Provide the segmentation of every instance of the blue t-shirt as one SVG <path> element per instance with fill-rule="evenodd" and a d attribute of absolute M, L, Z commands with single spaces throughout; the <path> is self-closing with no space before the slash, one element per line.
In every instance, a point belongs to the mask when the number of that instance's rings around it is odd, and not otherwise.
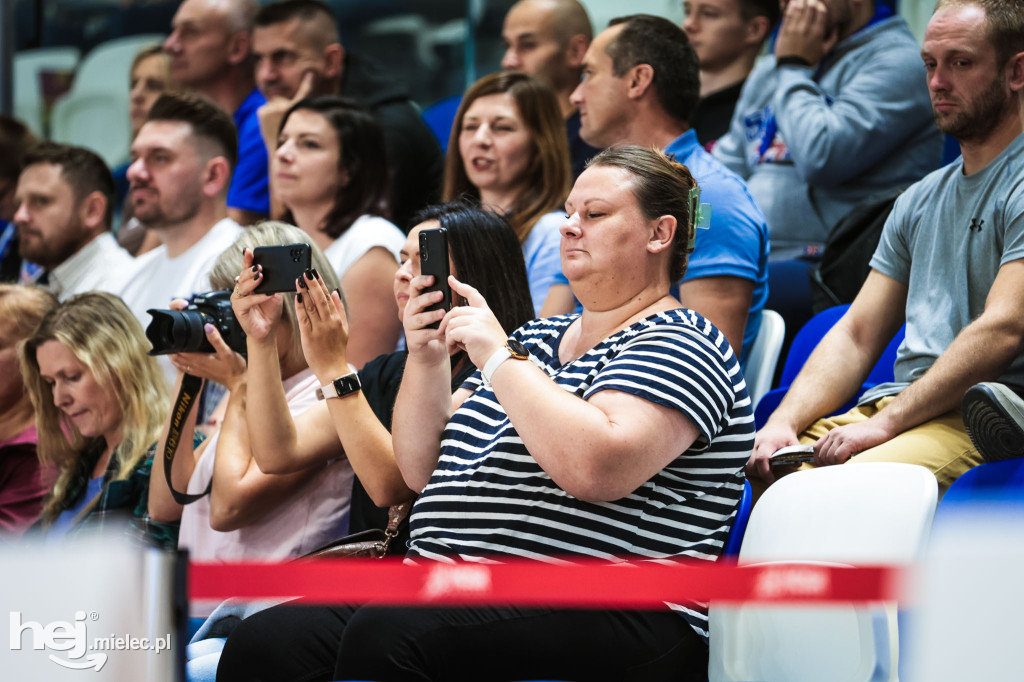
<path fill-rule="evenodd" d="M 232 178 L 227 197 L 227 207 L 269 215 L 270 208 L 267 151 L 261 133 L 257 113 L 258 109 L 267 101 L 258 89 L 254 89 L 233 114 L 238 136 L 238 159 Z"/>
<path fill-rule="evenodd" d="M 535 315 L 538 316 L 552 284 L 569 284 L 562 271 L 560 252 L 561 237 L 560 228 L 566 219 L 564 212 L 554 211 L 541 217 L 531 230 L 522 247 Z"/>
<path fill-rule="evenodd" d="M 84 494 L 77 504 L 60 513 L 47 532 L 47 543 L 61 542 L 74 525 L 77 518 L 82 511 L 88 505 L 101 493 L 104 481 L 104 475 L 89 480 Z"/>
<path fill-rule="evenodd" d="M 767 222 L 742 179 L 703 149 L 697 139 L 696 132 L 691 129 L 675 140 L 665 149 L 665 153 L 686 166 L 697 181 L 701 190 L 701 203 L 711 205 L 710 229 L 697 229 L 695 251 L 690 255 L 688 268 L 682 282 L 705 277 L 730 276 L 751 280 L 754 284 L 751 304 L 744 333 L 741 364 L 744 368 L 752 344 L 760 328 L 761 314 L 768 297 L 767 270 L 769 243 Z"/>

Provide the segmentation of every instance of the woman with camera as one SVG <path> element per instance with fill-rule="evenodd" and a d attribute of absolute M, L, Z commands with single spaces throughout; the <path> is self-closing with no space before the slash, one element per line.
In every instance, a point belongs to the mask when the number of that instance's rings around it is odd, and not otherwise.
<path fill-rule="evenodd" d="M 207 323 L 205 331 L 214 353 L 181 353 L 169 356 L 179 371 L 178 386 L 186 373 L 227 386 L 225 415 L 219 430 L 197 448 L 188 448 L 195 426 L 195 410 L 189 412 L 172 466 L 172 479 L 175 490 L 201 496 L 209 487 L 209 493 L 184 506 L 174 499 L 163 475 L 154 477 L 149 496 L 149 515 L 157 521 L 181 521 L 179 546 L 188 549 L 194 560 L 282 559 L 301 555 L 347 533 L 352 469 L 340 454 L 284 475 L 263 474 L 253 461 L 246 410 L 248 383 L 245 358 L 230 348 L 213 325 Z M 264 322 L 276 341 L 277 352 L 272 371 L 285 400 L 283 408 L 298 416 L 315 404 L 318 384 L 303 356 L 297 322 L 290 300 L 294 294 L 275 294 L 265 311 Z M 276 222 L 265 222 L 248 228 L 216 261 L 209 275 L 213 287 L 232 290 L 244 262 L 251 264 L 253 248 L 302 242 L 306 236 L 296 227 Z M 334 287 L 338 284 L 321 250 L 313 244 L 312 263 Z M 261 279 L 262 272 L 258 266 L 254 278 Z"/>
<path fill-rule="evenodd" d="M 520 240 L 525 261 L 535 315 L 541 317 L 571 312 L 576 304 L 562 272 L 559 254 L 559 228 L 564 219 L 563 204 L 572 180 L 565 124 L 555 95 L 549 87 L 522 73 L 500 72 L 484 76 L 467 90 L 456 114 L 452 129 L 444 175 L 444 198 L 449 201 L 467 197 L 477 200 L 481 206 L 503 214 L 512 226 Z"/>
<path fill-rule="evenodd" d="M 654 561 L 713 560 L 721 552 L 742 494 L 744 466 L 754 433 L 750 403 L 736 357 L 722 333 L 698 314 L 681 308 L 668 289 L 685 271 L 693 229 L 688 194 L 696 185 L 686 168 L 647 148 L 625 147 L 605 150 L 584 170 L 568 199 L 562 234 L 563 268 L 583 306 L 582 314 L 530 321 L 508 336 L 484 293 L 453 275 L 448 281 L 462 302 L 447 312 L 428 308 L 442 298 L 428 277 L 414 278 L 403 318 L 410 353 L 394 410 L 394 453 L 405 483 L 420 494 L 412 513 L 409 558 L 417 562 L 499 561 L 514 557 L 553 562 L 598 558 L 614 562 L 629 558 Z M 297 627 L 280 643 L 260 614 L 240 624 L 224 650 L 218 679 L 311 679 L 522 680 L 527 679 L 706 680 L 706 613 L 696 605 L 668 605 L 661 611 L 621 611 L 538 608 L 335 607 L 307 622 L 304 640 Z M 478 370 L 454 395 L 448 394 L 451 352 L 464 351 Z"/>
<path fill-rule="evenodd" d="M 401 231 L 385 218 L 389 213 L 389 181 L 383 133 L 371 114 L 353 103 L 337 97 L 318 97 L 300 101 L 283 116 L 277 147 L 271 158 L 272 189 L 275 197 L 286 209 L 281 219 L 302 229 L 323 251 L 341 282 L 353 331 L 347 358 L 357 368 L 380 354 L 395 350 L 401 333 L 390 292 L 391 281 L 398 266 L 398 252 L 405 239 Z"/>
<path fill-rule="evenodd" d="M 149 344 L 140 324 L 120 298 L 98 291 L 72 296 L 48 313 L 19 349 L 21 371 L 35 410 L 39 457 L 42 463 L 57 468 L 57 480 L 43 507 L 42 528 L 50 539 L 58 539 L 83 525 L 106 525 L 108 516 L 117 511 L 127 516 L 134 526 L 160 545 L 175 547 L 177 526 L 146 522 L 146 503 L 155 446 L 170 405 L 165 381 L 154 359 L 147 354 Z M 125 523 L 112 515 L 113 523 Z"/>

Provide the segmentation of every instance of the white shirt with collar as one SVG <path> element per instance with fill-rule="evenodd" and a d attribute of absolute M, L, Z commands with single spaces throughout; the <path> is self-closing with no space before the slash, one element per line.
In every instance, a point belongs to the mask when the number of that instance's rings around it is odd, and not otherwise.
<path fill-rule="evenodd" d="M 109 231 L 105 231 L 94 238 L 74 254 L 48 273 L 49 288 L 62 302 L 73 295 L 90 291 L 102 291 L 116 294 L 120 292 L 135 269 L 135 259 L 125 250 L 118 245 L 115 236 Z"/>

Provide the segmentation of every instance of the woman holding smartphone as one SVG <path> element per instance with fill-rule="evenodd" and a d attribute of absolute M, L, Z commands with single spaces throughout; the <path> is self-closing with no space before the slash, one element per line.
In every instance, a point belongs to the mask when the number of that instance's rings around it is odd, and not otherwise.
<path fill-rule="evenodd" d="M 283 409 L 285 396 L 274 373 L 275 339 L 266 326 L 256 323 L 274 303 L 271 297 L 251 293 L 259 282 L 249 267 L 242 270 L 237 286 L 242 295 L 233 299 L 234 312 L 248 335 L 248 433 L 256 463 L 263 472 L 281 474 L 302 470 L 345 454 L 356 473 L 352 494 L 351 532 L 387 527 L 387 507 L 413 499 L 414 494 L 402 479 L 395 462 L 390 433 L 392 410 L 408 353 L 403 351 L 382 355 L 366 364 L 358 373 L 360 388 L 340 397 L 322 400 L 298 417 Z M 500 216 L 467 205 L 447 204 L 420 211 L 401 251 L 402 265 L 395 274 L 393 288 L 398 320 L 402 318 L 410 293 L 410 282 L 420 274 L 420 232 L 441 226 L 447 230 L 451 271 L 489 293 L 501 323 L 513 329 L 533 316 L 528 303 L 525 270 L 515 234 Z M 330 386 L 334 380 L 353 374 L 348 354 L 350 326 L 340 296 L 320 277 L 312 276 L 298 283 L 295 308 L 305 357 L 321 385 Z M 450 362 L 450 393 L 459 387 L 474 368 L 464 353 L 456 352 Z M 405 533 L 391 547 L 398 554 L 404 553 Z M 440 252 L 432 257 L 449 258 Z"/>
<path fill-rule="evenodd" d="M 522 246 L 535 315 L 541 317 L 571 312 L 576 304 L 562 271 L 559 253 L 560 238 L 559 229 L 565 218 L 562 206 L 571 185 L 571 173 L 565 125 L 555 94 L 545 85 L 522 73 L 500 72 L 483 77 L 467 90 L 454 120 L 445 168 L 444 197 L 448 201 L 470 197 L 486 208 L 503 214 L 515 230 Z"/>
<path fill-rule="evenodd" d="M 583 313 L 531 321 L 509 334 L 492 312 L 487 295 L 453 275 L 449 283 L 463 302 L 447 312 L 428 308 L 441 298 L 424 276 L 413 280 L 404 318 L 409 356 L 395 408 L 393 436 L 395 457 L 406 485 L 420 493 L 411 515 L 409 559 L 418 562 L 485 562 L 517 557 L 553 562 L 600 558 L 614 563 L 628 558 L 657 561 L 714 560 L 725 542 L 743 490 L 743 470 L 753 439 L 753 416 L 737 358 L 722 333 L 694 311 L 683 309 L 668 290 L 685 272 L 693 230 L 687 196 L 696 185 L 686 168 L 649 149 L 622 146 L 599 153 L 579 178 L 565 205 L 569 217 L 563 227 L 563 268 L 583 306 Z M 667 605 L 660 611 L 621 611 L 544 608 L 335 607 L 283 641 L 267 641 L 271 631 L 255 617 L 241 624 L 226 646 L 217 679 L 407 679 L 444 681 L 558 679 L 649 680 L 653 682 L 707 679 L 707 614 L 697 605 Z M 478 371 L 453 395 L 449 394 L 450 352 L 464 350 Z M 307 665 L 302 676 L 293 669 L 300 657 Z"/>
<path fill-rule="evenodd" d="M 172 467 L 172 480 L 176 490 L 199 496 L 210 486 L 210 494 L 184 507 L 175 500 L 162 473 L 152 479 L 149 497 L 149 517 L 162 522 L 181 521 L 179 547 L 188 548 L 194 561 L 283 559 L 303 555 L 347 533 L 352 469 L 340 453 L 283 475 L 264 474 L 254 462 L 247 424 L 255 418 L 246 407 L 254 396 L 244 357 L 230 349 L 213 326 L 208 324 L 205 331 L 215 353 L 183 353 L 169 356 L 179 371 L 179 384 L 184 373 L 219 382 L 227 388 L 225 415 L 219 429 L 197 448 L 190 447 L 195 421 L 195 409 L 186 420 Z M 283 397 L 283 412 L 297 416 L 316 405 L 317 381 L 303 356 L 291 294 L 273 294 L 262 311 L 260 322 L 274 338 L 274 354 L 269 371 Z M 236 242 L 219 257 L 210 272 L 211 285 L 220 290 L 234 287 L 237 273 L 246 262 L 256 283 L 264 279 L 261 267 L 252 272 L 252 252 L 255 247 L 297 243 L 305 236 L 298 228 L 278 222 L 265 222 L 247 228 Z M 312 246 L 312 264 L 331 288 L 339 285 L 319 247 Z"/>
<path fill-rule="evenodd" d="M 319 97 L 300 101 L 285 114 L 280 129 L 277 148 L 271 159 L 271 187 L 276 200 L 286 208 L 281 220 L 298 226 L 321 248 L 341 283 L 353 331 L 347 359 L 358 368 L 381 353 L 395 351 L 401 332 L 390 291 L 392 279 L 398 267 L 398 253 L 406 237 L 386 217 L 389 213 L 388 174 L 383 133 L 370 114 L 355 104 L 337 97 Z"/>

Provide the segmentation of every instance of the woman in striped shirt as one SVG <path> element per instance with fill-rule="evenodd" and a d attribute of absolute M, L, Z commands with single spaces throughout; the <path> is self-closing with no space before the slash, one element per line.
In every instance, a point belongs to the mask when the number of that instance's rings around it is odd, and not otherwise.
<path fill-rule="evenodd" d="M 736 356 L 719 330 L 669 295 L 669 286 L 684 274 L 693 231 L 688 194 L 696 185 L 686 168 L 642 147 L 623 147 L 602 151 L 581 175 L 567 201 L 561 248 L 563 268 L 584 313 L 530 322 L 507 336 L 477 290 L 452 278 L 449 284 L 464 303 L 447 312 L 426 310 L 441 294 L 426 291 L 430 277 L 415 278 L 404 318 L 409 354 L 392 424 L 395 455 L 406 484 L 421 494 L 412 513 L 409 557 L 414 561 L 491 562 L 516 557 L 562 563 L 585 557 L 611 560 L 715 560 L 727 536 L 742 490 L 742 471 L 754 432 L 750 403 Z M 421 680 L 520 680 L 525 679 L 706 680 L 706 613 L 692 605 L 667 605 L 663 611 L 572 610 L 551 608 L 336 608 L 331 626 L 340 643 L 332 679 Z M 479 370 L 453 395 L 449 392 L 450 350 L 463 349 Z"/>

